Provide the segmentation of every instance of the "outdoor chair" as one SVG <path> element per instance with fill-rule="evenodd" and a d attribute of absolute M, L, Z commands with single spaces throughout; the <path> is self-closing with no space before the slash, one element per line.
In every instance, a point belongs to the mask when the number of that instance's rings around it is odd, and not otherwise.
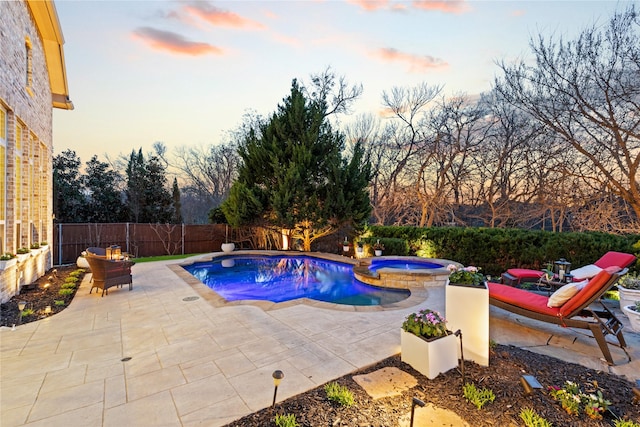
<path fill-rule="evenodd" d="M 114 260 L 108 260 L 102 257 L 92 255 L 88 253 L 85 258 L 89 264 L 92 274 L 93 283 L 90 292 L 95 288 L 102 289 L 102 296 L 107 293 L 109 288 L 114 286 L 129 285 L 129 291 L 132 291 L 132 279 L 131 268 L 135 263 L 131 261 L 127 260 L 118 261 Z"/>
<path fill-rule="evenodd" d="M 592 264 L 575 269 L 570 272 L 574 277 L 574 281 L 578 281 L 588 279 L 596 275 L 601 269 L 605 269 L 609 267 L 618 267 L 621 269 L 629 267 L 635 262 L 636 258 L 634 255 L 620 252 L 609 251 Z M 508 269 L 501 277 L 502 283 L 512 286 L 517 286 L 523 283 L 534 283 L 539 281 L 545 273 L 541 271 L 532 269 L 513 268 L 515 269 Z"/>
<path fill-rule="evenodd" d="M 106 258 L 106 249 L 98 247 L 88 247 L 86 250 L 87 254 L 93 255 L 94 256 Z"/>
<path fill-rule="evenodd" d="M 533 292 L 498 283 L 488 283 L 490 304 L 516 314 L 541 321 L 567 327 L 590 330 L 601 350 L 608 364 L 614 364 L 605 336 L 609 334 L 616 336 L 620 346 L 630 360 L 622 332 L 623 325 L 615 315 L 601 300 L 602 295 L 613 286 L 621 276 L 627 273 L 627 269 L 614 273 L 603 270 L 583 285 L 576 283 L 570 283 L 562 287 L 553 295 L 549 297 Z M 555 299 L 560 294 L 564 294 L 566 302 L 559 301 L 559 306 L 550 307 L 550 300 Z M 596 309 L 590 306 L 597 305 Z"/>

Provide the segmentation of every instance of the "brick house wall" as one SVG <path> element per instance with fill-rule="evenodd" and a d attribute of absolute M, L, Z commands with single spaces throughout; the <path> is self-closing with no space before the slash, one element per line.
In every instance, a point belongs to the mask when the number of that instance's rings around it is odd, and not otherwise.
<path fill-rule="evenodd" d="M 5 190 L 4 206 L 0 206 L 4 211 L 4 225 L 0 224 L 0 254 L 7 252 L 15 254 L 19 247 L 30 247 L 31 243 L 49 242 L 53 240 L 52 202 L 53 198 L 52 171 L 53 152 L 52 131 L 52 93 L 50 75 L 41 29 L 27 1 L 0 1 L 0 107 L 5 119 L 5 156 L 0 157 L 5 163 L 5 173 L 0 178 L 0 191 Z M 49 247 L 32 251 L 27 259 L 22 258 L 19 262 L 0 265 L 0 302 L 4 302 L 20 292 L 21 287 L 34 281 L 52 267 L 52 261 Z M 49 2 L 44 10 L 55 10 L 53 3 Z"/>

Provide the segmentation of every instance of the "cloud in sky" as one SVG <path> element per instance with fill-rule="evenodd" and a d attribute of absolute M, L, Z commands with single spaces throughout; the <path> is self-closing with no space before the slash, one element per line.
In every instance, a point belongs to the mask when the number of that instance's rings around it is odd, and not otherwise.
<path fill-rule="evenodd" d="M 190 41 L 181 35 L 173 32 L 160 30 L 149 27 L 140 27 L 133 31 L 133 35 L 144 42 L 151 47 L 158 50 L 168 51 L 172 53 L 184 54 L 193 56 L 209 54 L 223 54 L 221 49 L 207 43 Z"/>
<path fill-rule="evenodd" d="M 415 55 L 399 51 L 393 48 L 380 48 L 375 53 L 376 56 L 384 61 L 391 62 L 401 62 L 409 65 L 409 71 L 414 72 L 421 72 L 430 70 L 430 69 L 447 67 L 448 63 L 441 59 L 426 55 Z"/>
<path fill-rule="evenodd" d="M 260 29 L 265 29 L 264 25 L 260 23 L 243 17 L 235 13 L 218 8 L 206 1 L 193 1 L 184 4 L 184 10 L 188 13 L 201 19 L 215 26 L 219 26 L 237 28 Z"/>
<path fill-rule="evenodd" d="M 458 14 L 467 12 L 471 10 L 470 6 L 463 0 L 414 0 L 412 4 L 415 8 L 425 10 L 434 11 L 438 11 L 446 13 L 451 13 Z"/>
<path fill-rule="evenodd" d="M 348 0 L 348 2 L 356 5 L 367 11 L 371 11 L 388 8 L 389 4 L 389 0 Z"/>

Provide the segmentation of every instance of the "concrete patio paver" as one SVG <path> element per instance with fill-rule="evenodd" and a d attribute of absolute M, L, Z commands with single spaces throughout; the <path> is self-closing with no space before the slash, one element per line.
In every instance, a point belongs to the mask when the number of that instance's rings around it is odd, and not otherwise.
<path fill-rule="evenodd" d="M 399 326 L 409 313 L 427 307 L 444 312 L 444 288 L 427 288 L 418 305 L 388 310 L 331 309 L 328 304 L 302 304 L 220 305 L 218 297 L 208 295 L 176 273 L 175 261 L 135 264 L 133 290 L 111 288 L 108 297 L 89 293 L 89 274 L 85 277 L 71 305 L 61 313 L 43 320 L 12 328 L 0 328 L 0 423 L 1 427 L 49 425 L 118 426 L 220 426 L 271 404 L 273 393 L 272 371 L 280 368 L 286 375 L 277 391 L 279 401 L 398 353 L 400 349 Z M 609 368 L 603 361 L 595 341 L 579 332 L 516 317 L 501 310 L 491 308 L 491 338 L 500 343 L 511 344 L 631 378 L 640 370 L 639 336 L 624 329 L 633 361 Z M 613 348 L 614 359 L 623 359 L 624 353 Z"/>

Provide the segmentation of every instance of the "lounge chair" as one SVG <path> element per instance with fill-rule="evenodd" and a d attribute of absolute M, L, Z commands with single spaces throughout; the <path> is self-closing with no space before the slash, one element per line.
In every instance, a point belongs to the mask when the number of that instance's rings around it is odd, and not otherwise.
<path fill-rule="evenodd" d="M 604 269 L 610 267 L 617 267 L 623 269 L 631 266 L 636 259 L 635 255 L 619 252 L 609 251 L 592 264 L 573 270 L 571 274 L 578 273 L 581 269 L 582 272 L 574 275 L 574 280 L 578 281 L 592 277 L 599 272 L 600 269 Z M 539 270 L 515 268 L 509 269 L 501 275 L 502 283 L 509 285 L 516 286 L 525 283 L 538 282 L 542 277 L 544 273 Z"/>
<path fill-rule="evenodd" d="M 92 274 L 93 283 L 90 292 L 95 288 L 102 289 L 102 296 L 107 293 L 109 288 L 114 286 L 129 285 L 129 291 L 132 291 L 132 282 L 131 267 L 136 263 L 126 260 L 119 261 L 113 260 L 108 260 L 104 257 L 94 256 L 88 253 L 85 258 L 89 264 Z"/>
<path fill-rule="evenodd" d="M 577 328 L 590 330 L 597 342 L 606 360 L 610 365 L 614 364 L 605 336 L 609 334 L 616 336 L 620 346 L 630 359 L 622 332 L 623 326 L 614 313 L 605 306 L 601 300 L 602 295 L 613 286 L 622 275 L 626 274 L 627 270 L 625 269 L 616 273 L 610 273 L 606 270 L 603 270 L 591 279 L 563 304 L 557 307 L 548 307 L 549 301 L 553 296 L 549 297 L 533 292 L 503 284 L 489 283 L 489 303 L 510 312 L 544 322 L 556 324 L 565 327 Z M 578 284 L 572 283 L 565 286 L 565 290 Z M 598 304 L 596 308 L 589 307 Z"/>

